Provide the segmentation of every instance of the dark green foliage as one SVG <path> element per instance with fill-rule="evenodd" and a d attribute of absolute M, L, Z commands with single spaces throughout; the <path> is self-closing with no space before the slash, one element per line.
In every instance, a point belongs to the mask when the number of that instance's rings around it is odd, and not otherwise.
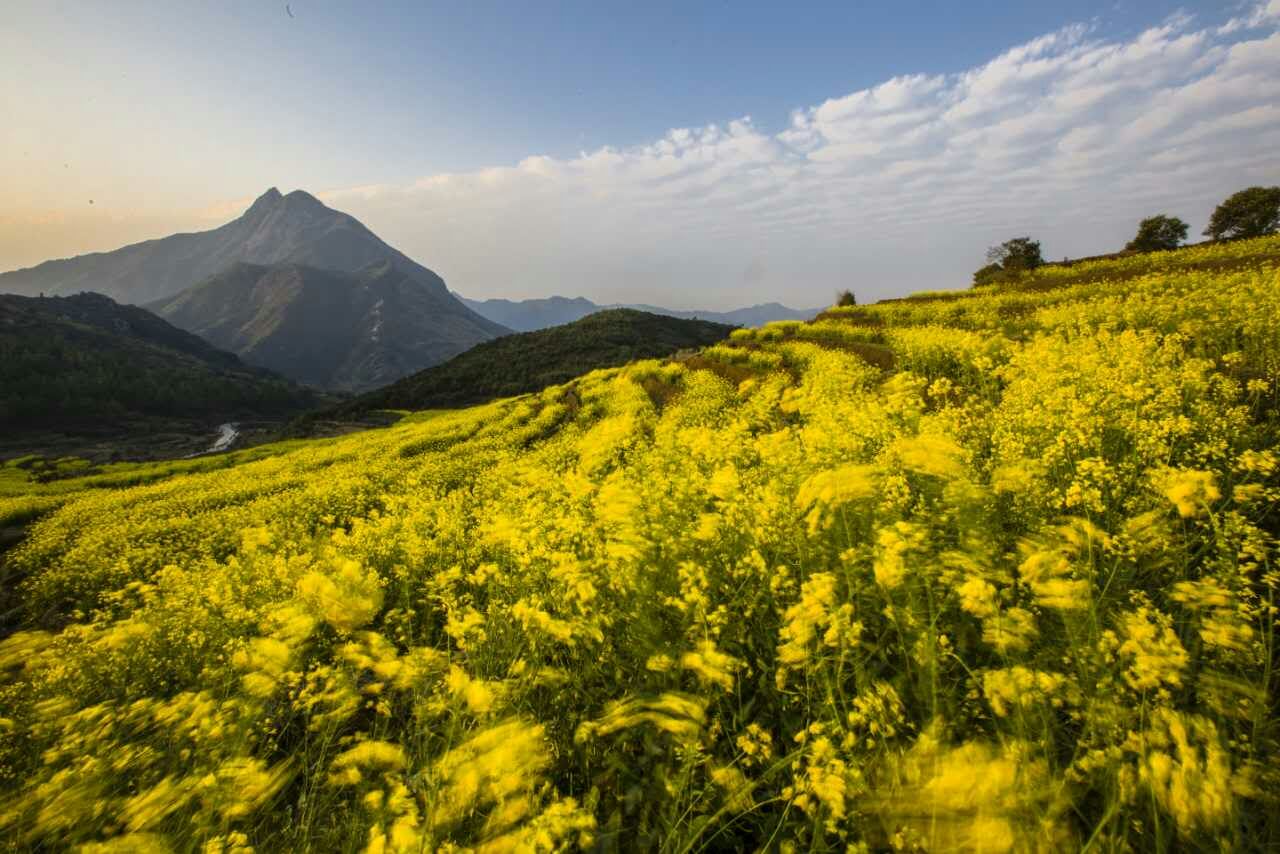
<path fill-rule="evenodd" d="M 984 266 L 973 274 L 973 285 L 978 286 L 994 284 L 1003 280 L 1004 274 L 1003 268 L 998 264 L 993 263 Z"/>
<path fill-rule="evenodd" d="M 1006 241 L 998 246 L 989 248 L 986 256 L 988 264 L 975 272 L 973 282 L 974 286 L 983 285 L 998 284 L 1016 280 L 1019 275 L 1040 266 L 1044 263 L 1041 253 L 1040 243 L 1028 237 L 1020 237 Z"/>
<path fill-rule="evenodd" d="M 1230 196 L 1215 209 L 1204 234 L 1215 240 L 1254 238 L 1274 233 L 1280 229 L 1280 187 L 1264 187 L 1258 186 L 1242 190 Z"/>
<path fill-rule="evenodd" d="M 846 289 L 838 293 L 837 298 L 836 305 L 842 307 L 850 307 L 858 305 L 856 295 L 850 290 Z"/>
<path fill-rule="evenodd" d="M 504 337 L 478 345 L 447 362 L 420 372 L 340 406 L 333 415 L 350 416 L 378 409 L 422 409 L 458 407 L 534 391 L 565 382 L 596 369 L 619 366 L 633 360 L 668 356 L 681 349 L 702 347 L 724 339 L 734 327 L 704 321 L 680 319 L 627 309 L 616 309 L 596 313 L 569 324 Z"/>
<path fill-rule="evenodd" d="M 99 425 L 140 416 L 180 416 L 192 418 L 295 411 L 316 403 L 313 394 L 266 371 L 246 366 L 236 358 L 136 307 L 120 305 L 102 295 L 87 293 L 70 297 L 36 298 L 0 295 L 0 425 L 72 429 L 76 421 Z"/>
<path fill-rule="evenodd" d="M 1026 236 L 1009 240 L 998 246 L 990 248 L 987 253 L 988 263 L 999 265 L 1003 271 L 1014 273 L 1030 270 L 1040 266 L 1044 263 L 1041 253 L 1040 243 Z"/>
<path fill-rule="evenodd" d="M 1162 215 L 1157 215 L 1143 219 L 1140 223 L 1136 235 L 1125 247 L 1126 251 L 1147 252 L 1172 250 L 1179 247 L 1187 237 L 1189 226 L 1179 218 Z"/>

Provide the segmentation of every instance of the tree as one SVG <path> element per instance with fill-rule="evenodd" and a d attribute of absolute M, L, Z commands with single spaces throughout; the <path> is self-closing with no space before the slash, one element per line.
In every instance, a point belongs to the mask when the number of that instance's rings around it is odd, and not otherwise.
<path fill-rule="evenodd" d="M 1044 263 L 1041 254 L 1040 243 L 1028 237 L 1020 237 L 1009 240 L 998 246 L 989 248 L 986 256 L 989 263 L 974 273 L 973 283 L 975 286 L 999 283 L 1015 278 L 1023 272 L 1036 268 Z"/>
<path fill-rule="evenodd" d="M 843 307 L 857 306 L 857 302 L 855 294 L 849 288 L 838 292 L 837 297 L 836 305 Z"/>
<path fill-rule="evenodd" d="M 990 248 L 987 253 L 987 259 L 990 264 L 997 264 L 1003 272 L 1017 273 L 1033 269 L 1043 264 L 1040 243 L 1028 237 L 1020 237 L 1009 240 L 998 246 Z"/>
<path fill-rule="evenodd" d="M 1258 186 L 1239 191 L 1230 196 L 1216 208 L 1204 233 L 1214 240 L 1235 239 L 1259 237 L 1274 233 L 1280 228 L 1280 187 L 1262 187 Z"/>
<path fill-rule="evenodd" d="M 1187 237 L 1189 226 L 1179 218 L 1162 215 L 1156 215 L 1143 219 L 1139 224 L 1137 234 L 1124 248 L 1129 251 L 1146 252 L 1162 251 L 1176 249 Z"/>

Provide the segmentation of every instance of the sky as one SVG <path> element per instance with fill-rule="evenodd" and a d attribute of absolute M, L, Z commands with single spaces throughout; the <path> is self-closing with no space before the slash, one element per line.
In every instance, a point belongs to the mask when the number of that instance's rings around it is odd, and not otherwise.
<path fill-rule="evenodd" d="M 1280 0 L 1217 3 L 1121 2 L 636 3 L 384 2 L 65 3 L 7 0 L 0 41 L 0 271 L 218 224 L 238 216 L 266 188 L 304 189 L 357 218 L 467 296 L 521 298 L 558 295 L 720 310 L 774 299 L 799 308 L 828 304 L 838 289 L 851 288 L 865 301 L 926 289 L 964 287 L 991 245 L 1025 233 L 1041 241 L 1047 259 L 1117 251 L 1142 217 L 1161 212 L 1182 217 L 1198 235 L 1216 203 L 1243 186 L 1280 184 Z"/>

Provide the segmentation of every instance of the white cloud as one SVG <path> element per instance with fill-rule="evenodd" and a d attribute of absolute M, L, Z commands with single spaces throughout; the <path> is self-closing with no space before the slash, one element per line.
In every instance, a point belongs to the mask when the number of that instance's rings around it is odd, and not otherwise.
<path fill-rule="evenodd" d="M 791 112 L 781 132 L 768 132 L 749 117 L 697 128 L 674 129 L 649 144 L 626 148 L 605 147 L 570 159 L 533 155 L 512 166 L 325 193 L 327 201 L 358 216 L 388 240 L 443 274 L 454 288 L 473 296 L 534 296 L 555 293 L 686 306 L 723 307 L 776 298 L 798 305 L 822 304 L 840 287 L 851 286 L 865 299 L 926 287 L 962 286 L 989 244 L 1023 232 L 1039 236 L 1049 257 L 1110 251 L 1125 243 L 1139 218 L 1159 211 L 1183 216 L 1198 231 L 1216 202 L 1243 185 L 1280 182 L 1280 0 L 1271 0 L 1218 28 L 1202 28 L 1185 16 L 1174 17 L 1126 41 L 1108 40 L 1091 27 L 1075 25 L 1012 48 L 980 67 L 948 75 L 907 75 Z"/>
<path fill-rule="evenodd" d="M 1228 35 L 1244 29 L 1253 29 L 1273 24 L 1280 19 L 1280 0 L 1269 0 L 1269 2 L 1257 4 L 1246 16 L 1234 17 L 1218 29 L 1219 35 Z"/>

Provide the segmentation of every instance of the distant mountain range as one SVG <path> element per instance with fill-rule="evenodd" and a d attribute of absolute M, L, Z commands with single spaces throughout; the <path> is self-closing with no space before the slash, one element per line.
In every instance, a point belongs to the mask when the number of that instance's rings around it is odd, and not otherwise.
<path fill-rule="evenodd" d="M 297 411 L 318 404 L 315 394 L 261 368 L 250 367 L 241 360 L 139 308 L 118 303 L 102 295 L 87 293 L 74 296 L 41 298 L 0 295 L 0 423 L 12 428 L 49 427 L 65 432 L 81 425 L 97 430 L 114 423 L 152 416 L 220 419 Z"/>
<path fill-rule="evenodd" d="M 779 320 L 810 320 L 824 309 L 793 309 L 775 302 L 757 305 L 724 312 L 675 310 L 644 304 L 597 304 L 583 297 L 569 298 L 559 296 L 515 301 L 504 299 L 472 300 L 455 293 L 456 297 L 475 312 L 501 325 L 520 332 L 532 331 L 571 322 L 600 311 L 619 308 L 628 308 L 649 313 L 688 319 L 698 319 L 738 326 L 752 327 Z"/>
<path fill-rule="evenodd" d="M 598 311 L 571 323 L 536 331 L 509 335 L 479 345 L 449 361 L 424 370 L 338 406 L 328 414 L 338 418 L 359 415 L 377 409 L 422 409 L 459 407 L 534 391 L 573 379 L 596 369 L 619 366 L 637 359 L 668 357 L 679 350 L 707 346 L 728 337 L 733 326 L 624 309 Z"/>
<path fill-rule="evenodd" d="M 0 292 L 55 295 L 94 290 L 124 302 L 148 305 L 171 322 L 234 352 L 250 363 L 274 368 L 292 379 L 335 390 L 365 390 L 445 360 L 481 342 L 511 331 L 469 310 L 450 293 L 439 276 L 382 241 L 352 216 L 333 210 L 302 190 L 283 195 L 273 187 L 256 200 L 241 217 L 214 230 L 142 242 L 113 251 L 54 261 L 0 275 Z"/>

